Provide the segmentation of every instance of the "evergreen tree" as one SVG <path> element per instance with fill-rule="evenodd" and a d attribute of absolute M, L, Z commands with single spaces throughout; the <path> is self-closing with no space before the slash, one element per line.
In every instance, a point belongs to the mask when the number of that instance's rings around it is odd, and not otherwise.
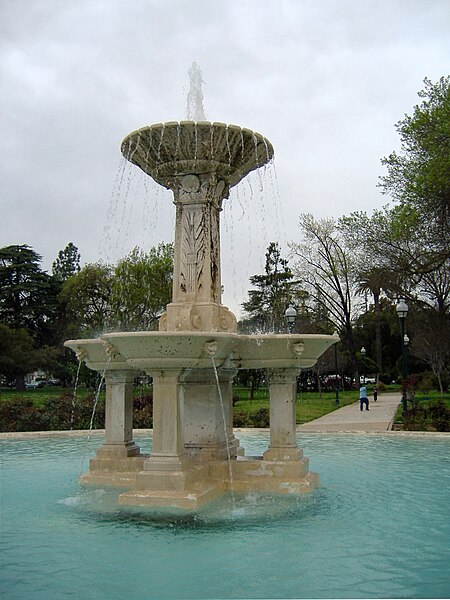
<path fill-rule="evenodd" d="M 80 259 L 81 257 L 77 247 L 70 241 L 64 249 L 59 251 L 57 259 L 52 263 L 52 271 L 53 275 L 58 281 L 63 282 L 67 280 L 71 276 L 79 272 L 80 270 Z"/>
<path fill-rule="evenodd" d="M 288 260 L 282 257 L 279 243 L 271 242 L 266 251 L 265 274 L 255 275 L 250 278 L 250 282 L 256 289 L 248 290 L 249 300 L 243 303 L 242 306 L 247 314 L 241 325 L 245 330 L 255 332 L 278 332 L 285 331 L 285 311 L 292 298 L 296 293 L 298 286 L 298 282 L 294 280 L 294 276 L 288 264 Z"/>
<path fill-rule="evenodd" d="M 56 306 L 56 291 L 48 274 L 42 271 L 40 266 L 41 256 L 27 245 L 12 245 L 0 249 L 0 322 L 14 329 L 24 328 L 42 342 L 50 319 L 54 313 Z"/>

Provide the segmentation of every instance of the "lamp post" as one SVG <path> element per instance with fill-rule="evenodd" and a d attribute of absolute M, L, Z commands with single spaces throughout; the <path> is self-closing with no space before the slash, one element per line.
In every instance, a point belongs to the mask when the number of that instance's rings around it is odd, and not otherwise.
<path fill-rule="evenodd" d="M 405 354 L 405 361 L 406 365 L 405 368 L 406 376 L 408 375 L 409 369 L 409 343 L 410 341 L 408 336 L 405 332 L 405 334 L 403 338 Z"/>
<path fill-rule="evenodd" d="M 334 345 L 335 372 L 335 404 L 339 406 L 339 382 L 338 365 L 337 344 L 336 342 Z M 334 335 L 337 336 L 337 332 L 335 332 Z"/>
<path fill-rule="evenodd" d="M 396 307 L 396 311 L 400 321 L 401 329 L 402 358 L 402 379 L 403 383 L 402 388 L 402 410 L 404 416 L 407 411 L 407 403 L 405 382 L 407 377 L 407 361 L 405 339 L 405 323 L 408 312 L 408 307 L 404 299 L 400 299 Z M 408 340 L 409 343 L 409 337 Z"/>
<path fill-rule="evenodd" d="M 293 328 L 296 320 L 297 314 L 297 312 L 294 306 L 293 306 L 291 302 L 285 312 L 285 316 L 287 323 L 288 329 L 288 333 L 292 335 Z"/>
<path fill-rule="evenodd" d="M 363 346 L 360 351 L 361 353 L 363 365 L 363 385 L 365 385 L 365 360 L 366 350 L 364 346 Z"/>

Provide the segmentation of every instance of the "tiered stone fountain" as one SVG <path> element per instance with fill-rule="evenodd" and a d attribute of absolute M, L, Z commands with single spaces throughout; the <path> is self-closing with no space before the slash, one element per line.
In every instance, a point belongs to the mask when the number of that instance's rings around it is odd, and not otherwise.
<path fill-rule="evenodd" d="M 130 489 L 119 496 L 121 504 L 194 508 L 228 490 L 243 491 L 251 490 L 284 493 L 307 493 L 318 485 L 318 475 L 308 470 L 308 462 L 296 442 L 296 379 L 300 369 L 313 366 L 321 354 L 338 340 L 337 336 L 317 335 L 238 335 L 235 315 L 221 303 L 220 244 L 219 218 L 223 200 L 228 197 L 229 190 L 251 171 L 267 163 L 273 156 L 272 144 L 262 136 L 247 129 L 221 123 L 184 121 L 152 125 L 133 132 L 123 140 L 123 155 L 162 185 L 172 190 L 176 209 L 173 297 L 160 321 L 159 331 L 109 333 L 93 340 L 71 340 L 66 343 L 89 368 L 106 374 L 106 430 L 104 443 L 90 462 L 90 471 L 81 478 L 86 483 L 124 485 Z M 232 420 L 232 381 L 238 369 L 266 368 L 270 397 L 270 445 L 262 457 L 247 457 L 233 433 Z M 150 456 L 141 455 L 132 435 L 132 381 L 143 370 L 153 378 L 153 449 Z"/>

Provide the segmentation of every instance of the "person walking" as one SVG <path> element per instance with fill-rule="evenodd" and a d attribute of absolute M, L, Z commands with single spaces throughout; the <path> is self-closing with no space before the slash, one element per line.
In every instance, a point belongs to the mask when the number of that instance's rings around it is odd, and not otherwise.
<path fill-rule="evenodd" d="M 365 385 L 362 385 L 359 390 L 360 396 L 360 410 L 363 411 L 363 405 L 365 405 L 365 409 L 369 411 L 369 403 L 367 395 L 367 391 Z"/>
<path fill-rule="evenodd" d="M 375 402 L 377 401 L 378 391 L 376 385 L 373 392 L 374 403 Z"/>

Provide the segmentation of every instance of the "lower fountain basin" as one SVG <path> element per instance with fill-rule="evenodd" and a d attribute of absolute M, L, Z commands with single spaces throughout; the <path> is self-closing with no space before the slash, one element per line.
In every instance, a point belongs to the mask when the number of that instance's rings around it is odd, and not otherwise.
<path fill-rule="evenodd" d="M 282 334 L 266 334 L 264 335 L 245 335 L 239 336 L 238 348 L 233 361 L 238 368 L 245 369 L 274 368 L 310 368 L 316 363 L 318 358 L 331 346 L 340 340 L 337 335 L 297 334 L 286 335 Z"/>
<path fill-rule="evenodd" d="M 80 358 L 85 361 L 88 367 L 98 371 L 106 370 L 133 369 L 140 370 L 190 368 L 208 368 L 212 366 L 212 359 L 217 367 L 245 369 L 274 368 L 310 368 L 328 348 L 339 340 L 337 335 L 293 334 L 240 335 L 231 333 L 209 332 L 146 332 L 125 332 L 104 334 L 101 338 L 94 339 L 68 340 L 65 345 L 75 351 Z"/>

